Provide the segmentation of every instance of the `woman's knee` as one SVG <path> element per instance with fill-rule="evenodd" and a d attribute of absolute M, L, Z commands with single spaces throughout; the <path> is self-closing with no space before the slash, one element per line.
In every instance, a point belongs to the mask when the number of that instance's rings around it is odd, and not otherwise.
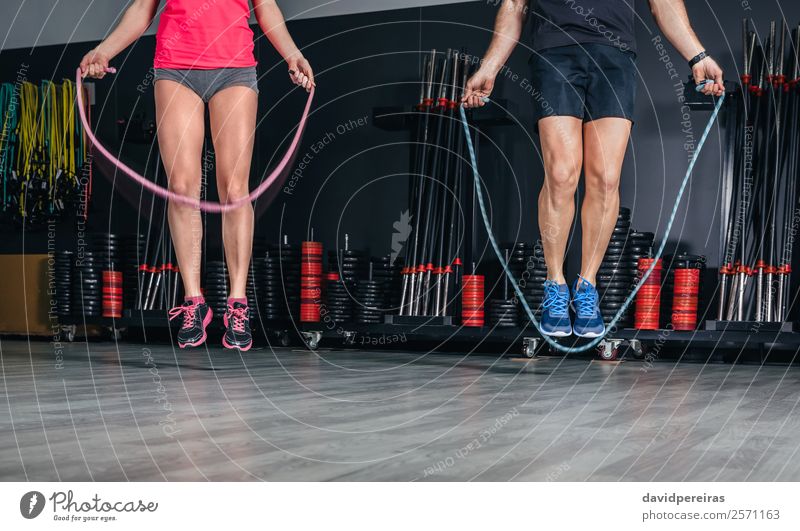
<path fill-rule="evenodd" d="M 196 199 L 199 199 L 201 190 L 200 179 L 196 175 L 177 173 L 179 174 L 174 174 L 169 177 L 168 188 L 171 192 L 184 196 Z"/>
<path fill-rule="evenodd" d="M 223 203 L 237 200 L 246 197 L 249 193 L 249 184 L 248 179 L 240 177 L 231 178 L 227 178 L 224 176 L 218 176 L 218 191 L 220 199 Z"/>

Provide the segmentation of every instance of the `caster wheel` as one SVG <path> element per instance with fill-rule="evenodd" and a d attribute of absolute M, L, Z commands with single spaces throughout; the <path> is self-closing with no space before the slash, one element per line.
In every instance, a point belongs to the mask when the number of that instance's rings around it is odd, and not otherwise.
<path fill-rule="evenodd" d="M 629 345 L 629 347 L 635 359 L 639 360 L 644 359 L 647 352 L 645 347 L 640 341 L 636 340 L 632 340 Z"/>
<path fill-rule="evenodd" d="M 76 325 L 63 326 L 62 331 L 65 338 L 68 342 L 74 342 L 76 337 L 77 329 Z"/>
<path fill-rule="evenodd" d="M 619 353 L 619 347 L 598 347 L 598 353 L 601 360 L 608 361 L 612 361 L 617 360 Z"/>
<path fill-rule="evenodd" d="M 534 358 L 538 349 L 539 344 L 538 340 L 530 338 L 525 338 L 523 341 L 523 347 L 522 351 L 523 355 L 527 358 Z"/>
<path fill-rule="evenodd" d="M 314 350 L 319 346 L 319 342 L 322 338 L 322 333 L 317 331 L 311 332 L 303 332 L 302 335 L 304 341 L 309 348 L 309 349 Z"/>
<path fill-rule="evenodd" d="M 288 347 L 290 344 L 290 340 L 288 334 L 284 333 L 280 333 L 278 339 L 278 341 L 281 347 Z"/>

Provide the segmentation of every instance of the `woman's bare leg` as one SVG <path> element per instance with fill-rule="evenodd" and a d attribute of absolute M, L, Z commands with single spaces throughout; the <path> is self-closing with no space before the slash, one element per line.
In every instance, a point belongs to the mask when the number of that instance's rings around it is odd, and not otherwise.
<path fill-rule="evenodd" d="M 216 175 L 219 194 L 222 203 L 230 202 L 249 195 L 249 182 L 257 109 L 257 94 L 252 89 L 241 86 L 233 86 L 220 91 L 211 98 L 209 105 L 212 136 L 216 158 Z M 230 298 L 245 298 L 247 277 L 251 258 L 253 238 L 253 208 L 249 202 L 239 208 L 222 214 L 223 239 L 230 280 Z"/>
<path fill-rule="evenodd" d="M 179 83 L 169 80 L 158 80 L 155 85 L 156 116 L 159 147 L 171 191 L 186 196 L 199 198 L 201 183 L 201 160 L 204 135 L 204 103 L 196 93 Z M 171 234 L 186 297 L 201 296 L 200 279 L 203 228 L 199 211 L 191 207 L 170 202 L 168 206 L 168 217 Z"/>

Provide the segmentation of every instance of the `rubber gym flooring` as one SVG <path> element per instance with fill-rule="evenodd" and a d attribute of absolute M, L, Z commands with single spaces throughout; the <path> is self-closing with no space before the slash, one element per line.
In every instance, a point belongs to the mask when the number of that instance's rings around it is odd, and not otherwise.
<path fill-rule="evenodd" d="M 267 480 L 296 481 L 357 480 L 437 481 L 442 480 L 519 481 L 716 480 L 747 481 L 800 480 L 800 372 L 797 367 L 633 361 L 617 364 L 553 358 L 530 362 L 495 357 L 354 350 L 346 351 L 256 350 L 242 356 L 215 348 L 178 352 L 167 346 L 75 342 L 57 352 L 49 342 L 0 341 L 3 396 L 0 405 L 0 480 L 54 481 Z"/>

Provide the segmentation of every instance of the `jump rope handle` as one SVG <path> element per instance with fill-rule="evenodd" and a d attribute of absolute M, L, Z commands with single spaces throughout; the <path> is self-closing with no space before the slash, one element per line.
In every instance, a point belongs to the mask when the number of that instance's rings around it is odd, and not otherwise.
<path fill-rule="evenodd" d="M 104 70 L 107 73 L 111 74 L 115 74 L 117 73 L 117 69 L 113 67 L 105 67 Z M 81 76 L 84 77 L 85 77 L 85 75 Z"/>
<path fill-rule="evenodd" d="M 696 85 L 695 89 L 697 92 L 701 92 L 707 85 L 715 83 L 713 82 L 715 81 L 708 79 L 703 81 L 702 81 Z"/>
<path fill-rule="evenodd" d="M 489 103 L 491 101 L 489 97 L 487 96 L 484 97 L 480 100 L 484 103 Z M 461 105 L 463 105 L 462 103 Z"/>

